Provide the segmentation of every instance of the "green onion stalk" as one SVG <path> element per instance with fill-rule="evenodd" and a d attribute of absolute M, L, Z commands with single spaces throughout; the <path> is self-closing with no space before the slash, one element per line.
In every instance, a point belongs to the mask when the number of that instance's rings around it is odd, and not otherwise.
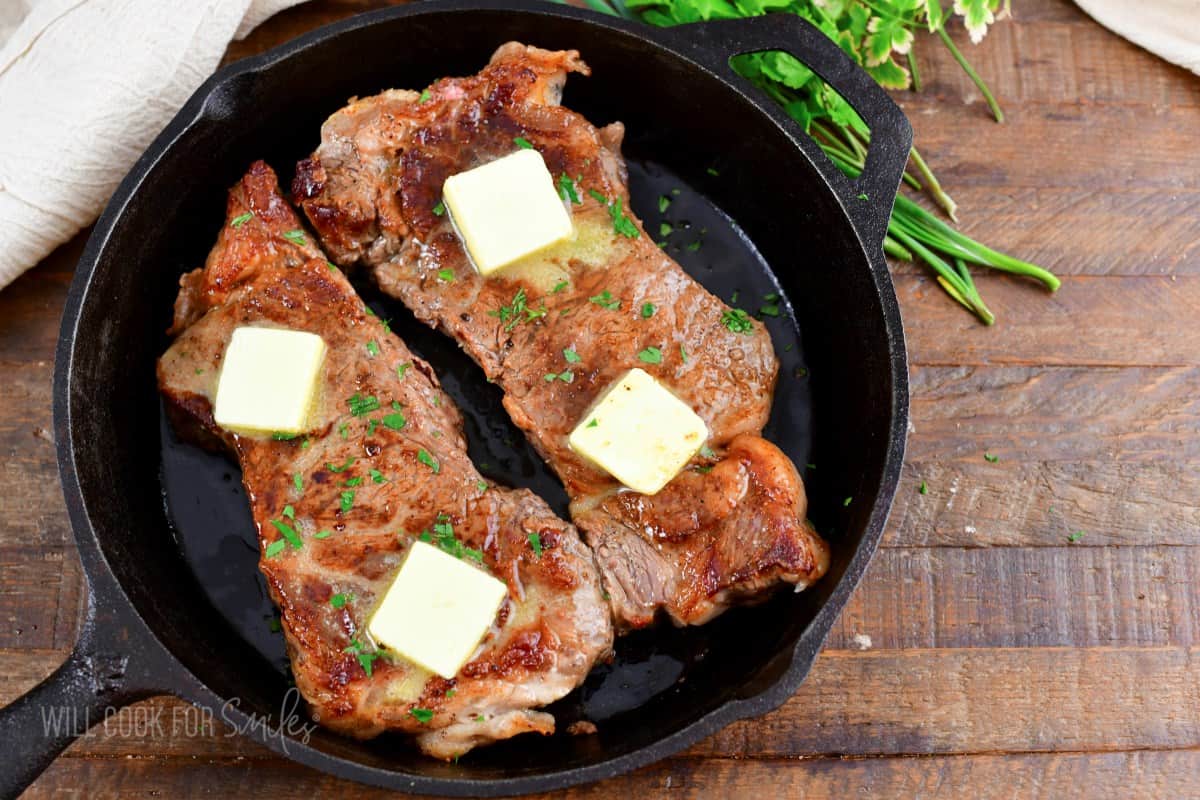
<path fill-rule="evenodd" d="M 1044 268 L 997 251 L 957 231 L 903 193 L 897 194 L 883 247 L 888 256 L 901 260 L 922 262 L 932 270 L 944 291 L 988 326 L 996 320 L 978 292 L 968 264 L 1032 278 L 1053 292 L 1061 286 L 1058 277 Z M 848 176 L 855 179 L 863 171 L 870 140 L 869 131 L 843 101 L 812 89 L 803 73 L 789 86 L 791 75 L 779 73 L 780 68 L 808 71 L 793 60 L 773 63 L 774 73 L 737 68 L 785 109 L 814 139 L 833 163 Z M 603 13 L 657 25 L 672 25 L 691 18 L 686 11 L 672 16 L 663 12 L 663 4 L 688 0 L 582 0 L 590 8 Z M 902 181 L 914 190 L 923 191 L 951 220 L 957 222 L 957 207 L 915 145 L 910 151 L 909 164 Z M 945 32 L 943 14 L 938 10 L 930 27 L 980 91 L 997 122 L 1003 122 L 1003 112 L 989 88 Z M 900 72 L 906 84 L 919 91 L 920 79 L 910 48 L 905 52 L 908 75 Z M 897 30 L 923 27 L 919 16 L 883 18 Z M 895 80 L 895 73 L 886 72 L 887 63 L 866 68 L 886 85 Z M 828 13 L 799 3 L 788 6 L 802 16 Z M 833 21 L 827 16 L 809 20 L 833 37 Z M 722 17 L 746 15 L 729 5 L 719 3 Z M 882 4 L 867 3 L 873 13 L 883 13 Z"/>

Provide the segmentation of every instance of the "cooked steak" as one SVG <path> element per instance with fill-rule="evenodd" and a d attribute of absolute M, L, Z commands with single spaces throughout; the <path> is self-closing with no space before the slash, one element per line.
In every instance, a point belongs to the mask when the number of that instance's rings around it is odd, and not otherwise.
<path fill-rule="evenodd" d="M 754 601 L 782 582 L 802 588 L 826 572 L 829 551 L 807 521 L 804 488 L 790 459 L 760 435 L 769 414 L 778 366 L 768 334 L 759 322 L 731 309 L 690 277 L 649 238 L 629 208 L 626 169 L 619 150 L 624 130 L 619 123 L 600 129 L 558 103 L 567 72 L 589 73 L 576 51 L 552 52 L 512 43 L 500 47 L 487 67 L 473 77 L 440 79 L 423 93 L 395 90 L 355 101 L 326 120 L 317 152 L 299 165 L 292 191 L 335 260 L 344 265 L 365 262 L 386 292 L 398 298 L 421 319 L 453 336 L 505 392 L 505 407 L 562 479 L 571 498 L 571 514 L 594 550 L 619 624 L 647 626 L 662 609 L 678 624 L 702 624 L 734 602 Z M 477 274 L 439 201 L 445 178 L 512 152 L 521 145 L 539 149 L 573 214 L 576 238 L 484 279 Z M 705 420 L 711 433 L 709 449 L 656 496 L 628 491 L 569 448 L 566 437 L 601 391 L 630 367 L 642 367 L 675 392 Z"/>
<path fill-rule="evenodd" d="M 230 193 L 225 224 L 204 268 L 183 276 L 173 330 L 179 335 L 157 365 L 159 385 L 178 430 L 197 440 L 225 445 L 240 463 L 261 546 L 260 567 L 279 610 L 297 685 L 320 723 L 361 739 L 392 729 L 415 734 L 421 750 L 438 757 L 452 758 L 478 745 L 528 731 L 553 732 L 554 718 L 536 709 L 571 692 L 611 647 L 612 627 L 591 555 L 571 525 L 562 522 L 538 496 L 486 483 L 467 457 L 461 415 L 430 369 L 368 311 L 347 280 L 304 235 L 296 215 L 280 195 L 274 173 L 260 161 Z M 374 649 L 366 634 L 366 617 L 386 589 L 413 539 L 431 529 L 481 551 L 488 572 L 507 583 L 509 595 L 479 650 L 452 681 L 433 675 L 398 657 Z M 290 440 L 234 435 L 214 425 L 212 410 L 223 353 L 234 328 L 243 324 L 281 327 L 318 333 L 328 345 L 311 434 Z M 282 536 L 295 541 L 277 554 L 268 548 Z"/>

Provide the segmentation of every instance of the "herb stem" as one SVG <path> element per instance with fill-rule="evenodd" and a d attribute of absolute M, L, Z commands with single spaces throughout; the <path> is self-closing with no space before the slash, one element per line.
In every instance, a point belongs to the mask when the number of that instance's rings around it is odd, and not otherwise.
<path fill-rule="evenodd" d="M 945 30 L 943 25 L 936 30 L 939 36 L 953 57 L 980 91 L 988 105 L 997 123 L 1004 123 L 1004 113 L 987 85 L 959 50 Z"/>
<path fill-rule="evenodd" d="M 921 92 L 922 89 L 920 75 L 916 60 L 911 46 L 907 55 L 907 61 L 911 76 L 911 88 L 913 92 Z"/>
<path fill-rule="evenodd" d="M 957 204 L 949 194 L 944 191 L 938 180 L 915 146 L 910 149 L 910 159 L 924 180 L 928 192 L 935 201 L 946 213 L 953 222 L 958 222 L 956 214 Z"/>

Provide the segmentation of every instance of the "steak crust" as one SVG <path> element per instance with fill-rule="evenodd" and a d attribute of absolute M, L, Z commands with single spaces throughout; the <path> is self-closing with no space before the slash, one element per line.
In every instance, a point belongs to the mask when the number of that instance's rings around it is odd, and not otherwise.
<path fill-rule="evenodd" d="M 260 567 L 279 611 L 296 683 L 319 723 L 354 737 L 368 738 L 390 729 L 413 734 L 422 751 L 439 758 L 454 758 L 475 746 L 529 731 L 553 733 L 554 718 L 537 709 L 571 692 L 612 646 L 612 626 L 591 555 L 572 526 L 559 519 L 539 496 L 487 483 L 467 458 L 461 415 L 427 364 L 416 357 L 363 305 L 344 275 L 325 260 L 279 192 L 274 172 L 258 161 L 229 195 L 226 222 L 204 268 L 183 276 L 172 331 L 178 336 L 158 363 L 158 384 L 178 431 L 202 443 L 222 443 L 240 463 L 260 542 Z M 508 597 L 478 651 L 453 680 L 445 680 L 395 656 L 371 659 L 365 623 L 417 535 L 449 522 L 458 541 L 483 552 L 485 569 L 508 585 Z M 233 329 L 245 324 L 316 332 L 328 346 L 310 435 L 289 440 L 233 435 L 214 424 L 212 410 L 223 353 Z M 275 522 L 294 528 L 302 543 L 269 557 L 266 550 L 283 535 Z M 378 409 L 361 413 L 366 397 L 378 400 Z M 346 400 L 358 396 L 356 410 Z"/>
<path fill-rule="evenodd" d="M 735 602 L 754 602 L 783 582 L 803 589 L 827 570 L 828 548 L 807 521 L 804 487 L 791 460 L 760 435 L 769 415 L 778 367 L 768 332 L 759 322 L 734 312 L 690 277 L 647 236 L 630 208 L 619 122 L 600 129 L 558 103 L 568 72 L 589 73 L 576 51 L 552 52 L 509 42 L 478 75 L 438 80 L 422 94 L 397 89 L 354 101 L 325 121 L 318 151 L 299 164 L 292 192 L 335 260 L 347 266 L 361 262 L 370 268 L 383 290 L 402 301 L 422 320 L 453 336 L 504 391 L 506 409 L 567 486 L 573 519 L 594 550 L 617 621 L 628 628 L 649 625 L 661 610 L 678 624 L 702 624 Z M 442 184 L 449 176 L 502 156 L 528 143 L 540 151 L 572 210 L 577 239 L 484 279 L 478 275 L 440 204 Z M 654 497 L 629 491 L 570 449 L 566 437 L 600 392 L 631 366 L 647 370 L 693 408 L 708 424 L 711 448 Z M 578 361 L 565 361 L 568 349 L 579 355 Z"/>

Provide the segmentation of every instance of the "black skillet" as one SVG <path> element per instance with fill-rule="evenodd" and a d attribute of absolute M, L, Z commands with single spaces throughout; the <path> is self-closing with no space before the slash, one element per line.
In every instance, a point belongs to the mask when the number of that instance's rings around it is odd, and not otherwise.
<path fill-rule="evenodd" d="M 906 119 L 886 94 L 821 34 L 791 15 L 653 29 L 569 8 L 519 0 L 448 0 L 370 13 L 327 27 L 222 70 L 202 86 L 121 183 L 88 242 L 68 297 L 58 346 L 54 394 L 55 432 L 64 491 L 89 588 L 79 641 L 62 668 L 0 713 L 0 794 L 16 795 L 70 742 L 78 724 L 47 731 L 42 712 L 62 708 L 94 724 L 113 708 L 166 692 L 182 697 L 288 757 L 338 776 L 411 792 L 474 796 L 542 791 L 616 775 L 673 754 L 733 721 L 773 710 L 795 692 L 877 545 L 899 477 L 909 404 L 901 320 L 880 245 L 912 137 Z M 830 574 L 805 593 L 782 592 L 760 608 L 734 610 L 704 628 L 647 630 L 618 641 L 616 659 L 553 709 L 563 724 L 585 717 L 597 723 L 597 735 L 518 739 L 474 752 L 455 765 L 423 759 L 399 736 L 358 743 L 319 729 L 310 733 L 284 711 L 288 677 L 257 574 L 251 522 L 233 465 L 178 443 L 161 421 L 153 373 L 180 273 L 200 264 L 222 222 L 225 192 L 254 158 L 265 158 L 284 174 L 316 145 L 320 121 L 351 97 L 477 71 L 497 45 L 514 39 L 548 48 L 578 48 L 595 75 L 570 79 L 564 102 L 599 124 L 618 119 L 627 124 L 634 208 L 677 259 L 710 290 L 753 312 L 761 307 L 783 363 L 769 434 L 805 469 L 811 517 L 833 546 Z M 731 55 L 769 49 L 786 49 L 828 81 L 857 109 L 874 133 L 865 173 L 857 182 L 843 178 L 796 125 L 728 67 Z M 435 368 L 467 414 L 473 456 L 493 478 L 535 489 L 564 511 L 562 490 L 509 425 L 495 392 L 449 341 L 417 324 L 401 307 L 363 284 L 362 293 Z M 674 198 L 660 215 L 658 196 Z"/>

